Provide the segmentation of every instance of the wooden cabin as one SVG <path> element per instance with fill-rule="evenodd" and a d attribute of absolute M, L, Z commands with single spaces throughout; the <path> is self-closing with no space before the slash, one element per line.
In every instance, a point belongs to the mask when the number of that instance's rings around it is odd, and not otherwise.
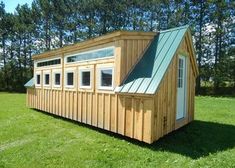
<path fill-rule="evenodd" d="M 157 32 L 140 32 L 118 31 L 82 42 L 33 56 L 34 64 L 34 77 L 25 85 L 27 88 L 27 106 L 31 108 L 41 110 L 49 113 L 97 127 L 148 143 L 152 143 L 167 134 L 191 122 L 194 118 L 195 80 L 198 74 L 194 48 L 192 42 L 190 31 L 188 26 L 185 26 Z"/>

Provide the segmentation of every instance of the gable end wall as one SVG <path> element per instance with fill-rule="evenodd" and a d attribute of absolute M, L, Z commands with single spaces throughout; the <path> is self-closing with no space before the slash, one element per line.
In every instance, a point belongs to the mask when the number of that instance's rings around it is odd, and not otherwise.
<path fill-rule="evenodd" d="M 187 38 L 184 38 L 181 44 L 173 58 L 163 79 L 154 97 L 154 109 L 153 116 L 154 114 L 153 125 L 153 131 L 152 135 L 153 141 L 155 141 L 167 134 L 185 125 L 190 122 L 194 119 L 194 108 L 195 86 L 195 74 L 192 66 L 192 62 L 193 56 L 189 49 Z M 187 89 L 187 113 L 184 120 L 176 121 L 177 97 L 177 77 L 178 57 L 180 54 L 187 57 L 187 78 L 188 82 Z"/>

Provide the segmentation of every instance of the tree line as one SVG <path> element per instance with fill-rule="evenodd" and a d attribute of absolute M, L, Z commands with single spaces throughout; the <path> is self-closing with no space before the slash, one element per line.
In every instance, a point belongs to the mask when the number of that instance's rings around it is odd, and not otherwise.
<path fill-rule="evenodd" d="M 134 0 L 34 0 L 31 5 L 26 4 L 17 6 L 14 13 L 10 13 L 6 12 L 4 3 L 0 2 L 0 90 L 11 91 L 24 91 L 24 83 L 32 77 L 33 63 L 31 59 L 32 55 L 81 41 L 117 30 L 152 31 L 157 31 L 184 25 L 190 24 L 197 56 L 197 61 L 200 72 L 200 75 L 197 80 L 197 93 L 203 92 L 205 87 L 213 88 L 214 93 L 224 87 L 235 89 L 235 2 L 231 0 L 207 0 L 209 1 L 201 0 Z"/>

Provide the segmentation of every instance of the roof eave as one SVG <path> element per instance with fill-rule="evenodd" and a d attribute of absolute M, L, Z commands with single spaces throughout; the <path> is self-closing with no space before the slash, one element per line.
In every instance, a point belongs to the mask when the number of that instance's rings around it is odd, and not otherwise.
<path fill-rule="evenodd" d="M 116 32 L 109 33 L 105 35 L 86 40 L 72 45 L 65 46 L 61 48 L 56 49 L 44 52 L 44 53 L 33 55 L 32 58 L 34 60 L 57 55 L 60 55 L 64 53 L 87 48 L 102 44 L 104 44 L 108 42 L 113 42 L 120 39 L 128 39 L 128 36 L 142 36 L 148 38 L 149 36 L 149 38 L 157 34 L 155 33 L 157 32 L 151 32 L 133 31 L 114 31 Z"/>
<path fill-rule="evenodd" d="M 199 71 L 198 66 L 196 59 L 196 53 L 195 49 L 193 45 L 192 38 L 192 36 L 190 28 L 188 28 L 187 32 L 188 38 L 190 42 L 190 46 L 192 47 L 190 47 L 192 54 L 193 58 L 195 67 L 195 76 L 197 77 L 199 75 Z"/>

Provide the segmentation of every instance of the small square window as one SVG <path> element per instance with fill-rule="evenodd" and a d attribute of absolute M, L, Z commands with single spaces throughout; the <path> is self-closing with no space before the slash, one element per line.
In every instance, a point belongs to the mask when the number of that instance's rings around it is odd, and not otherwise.
<path fill-rule="evenodd" d="M 49 74 L 45 74 L 45 85 L 49 85 L 50 83 L 50 79 Z"/>
<path fill-rule="evenodd" d="M 55 73 L 55 81 L 54 82 L 56 83 L 53 83 L 57 86 L 60 86 L 60 78 L 61 74 L 59 73 Z"/>
<path fill-rule="evenodd" d="M 82 70 L 80 74 L 81 78 L 80 85 L 80 87 L 90 87 L 91 85 L 91 71 L 89 70 Z"/>
<path fill-rule="evenodd" d="M 37 81 L 36 79 L 37 85 L 40 85 L 40 75 L 39 74 L 35 75 L 37 76 Z"/>
<path fill-rule="evenodd" d="M 73 86 L 74 84 L 74 73 L 72 72 L 68 72 L 67 75 L 67 86 Z"/>
<path fill-rule="evenodd" d="M 110 90 L 113 89 L 113 68 L 102 68 L 104 69 L 100 69 L 100 89 L 106 89 Z"/>

